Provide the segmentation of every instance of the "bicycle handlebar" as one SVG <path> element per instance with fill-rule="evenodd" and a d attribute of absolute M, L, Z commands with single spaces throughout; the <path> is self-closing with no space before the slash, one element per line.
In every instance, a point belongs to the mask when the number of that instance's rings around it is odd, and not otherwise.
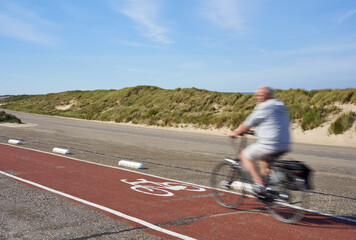
<path fill-rule="evenodd" d="M 238 136 L 243 137 L 241 136 L 248 135 L 255 135 L 255 131 L 253 130 L 250 130 L 246 131 L 246 132 L 239 135 Z M 229 136 L 232 138 L 236 138 L 237 136 Z"/>
<path fill-rule="evenodd" d="M 247 137 L 246 139 L 245 135 L 254 135 L 254 131 L 253 130 L 249 130 L 244 133 L 237 136 L 231 136 L 231 144 L 235 152 L 235 158 L 238 158 L 239 156 L 241 151 L 246 147 L 247 143 Z M 237 137 L 241 137 L 239 139 L 239 144 L 236 144 Z"/>
<path fill-rule="evenodd" d="M 251 135 L 255 135 L 255 131 L 253 130 L 248 130 L 248 131 L 242 134 L 242 137 L 244 134 Z"/>

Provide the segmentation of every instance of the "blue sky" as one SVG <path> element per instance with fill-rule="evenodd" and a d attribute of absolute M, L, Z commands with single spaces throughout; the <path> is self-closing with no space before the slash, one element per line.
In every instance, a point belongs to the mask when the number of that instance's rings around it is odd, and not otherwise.
<path fill-rule="evenodd" d="M 297 88 L 312 89 L 356 87 L 356 0 L 150 0 L 0 0 L 0 94 L 41 94 L 74 90 L 117 89 L 140 85 L 152 85 L 167 89 L 193 87 L 222 92 L 252 92 L 257 86 L 266 85 L 282 89 Z"/>

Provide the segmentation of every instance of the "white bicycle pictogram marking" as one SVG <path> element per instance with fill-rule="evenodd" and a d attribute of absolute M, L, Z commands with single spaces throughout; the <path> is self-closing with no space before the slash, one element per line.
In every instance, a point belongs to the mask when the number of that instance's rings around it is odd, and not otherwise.
<path fill-rule="evenodd" d="M 153 182 L 142 178 L 132 182 L 128 182 L 127 179 L 121 179 L 122 182 L 132 185 L 131 189 L 142 193 L 159 196 L 172 196 L 175 194 L 170 191 L 177 191 L 184 190 L 188 191 L 201 192 L 205 191 L 205 189 L 201 187 L 188 184 L 184 183 L 170 182 Z"/>

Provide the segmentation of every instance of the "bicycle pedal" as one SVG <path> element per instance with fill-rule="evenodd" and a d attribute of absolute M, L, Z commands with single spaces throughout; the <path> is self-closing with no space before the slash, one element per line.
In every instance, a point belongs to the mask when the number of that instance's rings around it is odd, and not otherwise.
<path fill-rule="evenodd" d="M 236 167 L 240 168 L 241 166 L 241 165 L 238 159 L 236 160 L 237 159 L 233 159 L 225 158 L 224 160 L 230 163 L 235 167 Z"/>
<path fill-rule="evenodd" d="M 266 188 L 266 193 L 272 195 L 277 195 L 278 197 L 279 193 L 279 192 L 269 187 Z"/>
<path fill-rule="evenodd" d="M 269 204 L 273 202 L 274 200 L 273 196 L 267 195 L 260 195 L 256 196 L 258 200 L 259 201 L 265 204 Z"/>
<path fill-rule="evenodd" d="M 282 192 L 278 194 L 278 196 L 281 200 L 288 201 L 290 196 L 289 195 L 288 193 L 284 193 Z"/>

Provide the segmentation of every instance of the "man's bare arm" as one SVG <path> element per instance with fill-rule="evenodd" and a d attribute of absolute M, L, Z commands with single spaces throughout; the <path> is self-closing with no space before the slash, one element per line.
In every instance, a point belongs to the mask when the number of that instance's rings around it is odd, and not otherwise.
<path fill-rule="evenodd" d="M 248 131 L 251 128 L 248 125 L 242 124 L 240 125 L 238 125 L 240 126 L 228 134 L 228 136 L 233 137 L 235 137 L 244 133 Z"/>

